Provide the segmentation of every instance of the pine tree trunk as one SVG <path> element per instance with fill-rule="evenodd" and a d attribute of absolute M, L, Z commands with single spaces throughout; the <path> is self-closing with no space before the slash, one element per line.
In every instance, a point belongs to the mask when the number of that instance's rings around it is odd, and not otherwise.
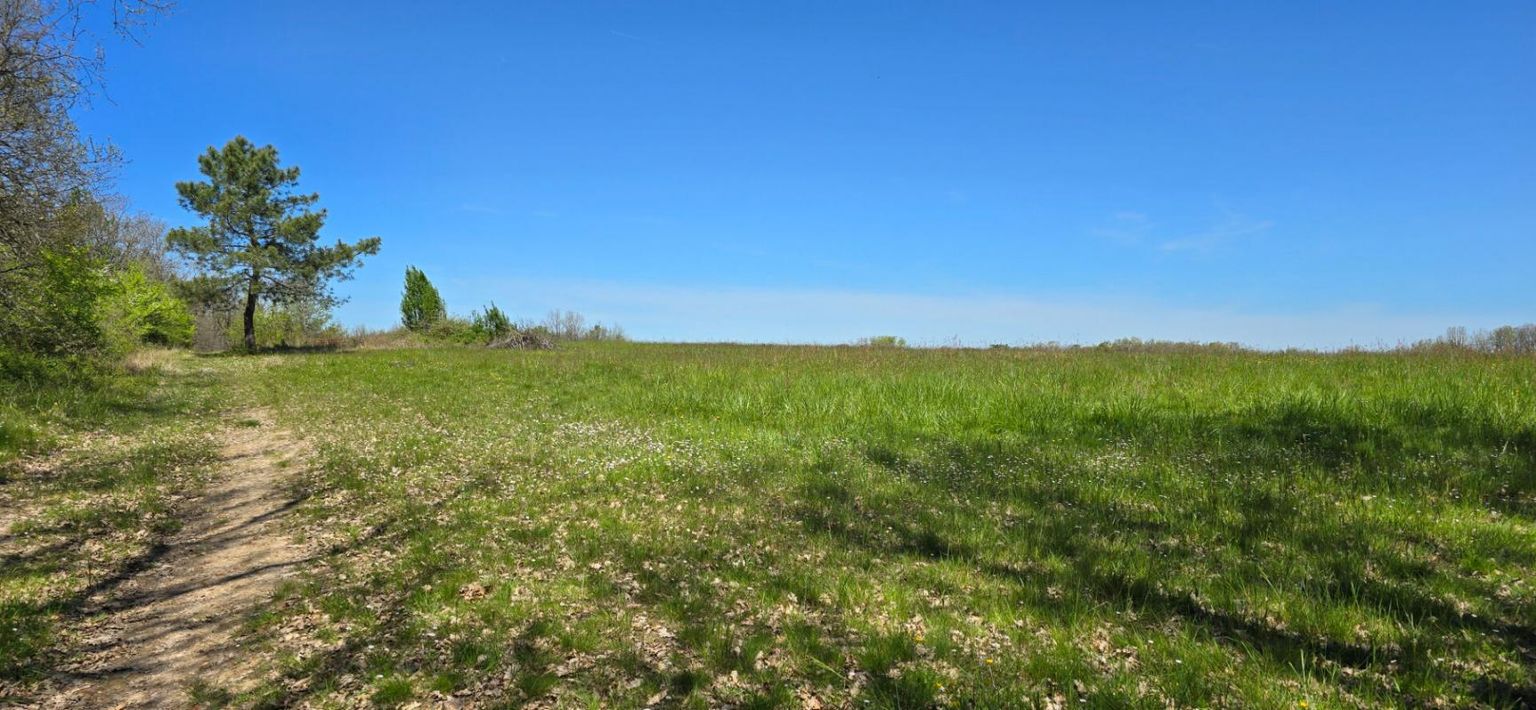
<path fill-rule="evenodd" d="M 243 345 L 246 351 L 253 351 L 257 348 L 254 331 L 254 319 L 257 300 L 257 283 L 258 275 L 253 272 L 248 288 L 243 317 Z"/>

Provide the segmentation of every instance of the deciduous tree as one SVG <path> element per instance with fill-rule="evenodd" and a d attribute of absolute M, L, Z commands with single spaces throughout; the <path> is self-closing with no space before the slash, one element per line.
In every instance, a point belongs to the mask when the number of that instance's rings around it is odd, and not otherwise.
<path fill-rule="evenodd" d="M 108 146 L 83 137 L 70 117 L 71 109 L 88 98 L 101 76 L 104 38 L 86 28 L 110 25 L 124 35 L 169 5 L 158 0 L 0 0 L 0 357 L 9 351 L 59 355 L 87 353 L 101 344 L 93 308 L 103 285 L 102 267 L 120 264 L 113 239 L 102 240 L 103 225 L 122 226 L 105 218 L 102 196 L 117 154 Z"/>

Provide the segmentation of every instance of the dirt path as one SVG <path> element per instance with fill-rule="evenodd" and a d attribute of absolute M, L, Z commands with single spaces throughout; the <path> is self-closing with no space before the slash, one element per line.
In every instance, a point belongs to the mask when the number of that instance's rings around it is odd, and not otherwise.
<path fill-rule="evenodd" d="M 259 660 L 239 646 L 242 627 L 250 612 L 269 599 L 280 580 L 295 573 L 307 554 L 280 529 L 278 523 L 297 502 L 290 497 L 285 482 L 299 448 L 289 434 L 276 428 L 265 412 L 247 412 L 234 420 L 246 424 L 229 431 L 214 478 L 183 515 L 184 527 L 154 554 L 153 563 L 91 603 L 91 610 L 101 615 L 88 631 L 84 659 L 71 673 L 72 680 L 44 706 L 98 708 L 179 707 L 190 705 L 189 688 L 200 681 L 214 688 L 237 690 L 250 683 Z"/>

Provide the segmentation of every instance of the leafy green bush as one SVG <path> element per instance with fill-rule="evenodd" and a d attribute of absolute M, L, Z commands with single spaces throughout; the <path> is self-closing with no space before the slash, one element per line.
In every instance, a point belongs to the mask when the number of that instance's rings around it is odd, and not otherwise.
<path fill-rule="evenodd" d="M 444 343 L 464 345 L 484 345 L 505 339 L 517 332 L 509 317 L 493 303 L 489 305 L 482 311 L 474 312 L 469 319 L 451 316 L 446 316 L 433 322 L 424 333 L 431 340 Z"/>
<path fill-rule="evenodd" d="M 304 347 L 331 344 L 346 337 L 344 329 L 332 321 L 329 309 L 324 304 L 305 302 L 296 302 L 280 305 L 258 305 L 254 319 L 257 348 L 288 347 Z M 243 338 L 243 321 L 239 318 L 232 318 L 229 322 L 226 334 L 227 342 L 231 345 L 240 344 Z"/>
<path fill-rule="evenodd" d="M 23 266 L 18 265 L 0 277 L 0 350 L 53 356 L 90 354 L 99 351 L 104 341 L 96 314 L 97 302 L 109 287 L 101 260 L 84 247 L 64 247 L 40 251 L 35 262 Z"/>
<path fill-rule="evenodd" d="M 515 331 L 510 318 L 492 302 L 481 312 L 477 312 L 472 315 L 471 328 L 483 341 L 488 343 L 505 337 Z"/>
<path fill-rule="evenodd" d="M 189 345 L 193 335 L 193 317 L 186 304 L 175 295 L 167 283 L 150 279 L 140 265 L 133 265 L 112 277 L 103 293 L 98 309 L 102 331 L 109 347 L 118 352 L 124 352 L 142 344 L 182 346 Z"/>
<path fill-rule="evenodd" d="M 481 337 L 476 331 L 473 322 L 459 317 L 448 316 L 433 322 L 425 334 L 430 339 L 446 343 L 461 344 L 473 344 L 481 341 Z"/>

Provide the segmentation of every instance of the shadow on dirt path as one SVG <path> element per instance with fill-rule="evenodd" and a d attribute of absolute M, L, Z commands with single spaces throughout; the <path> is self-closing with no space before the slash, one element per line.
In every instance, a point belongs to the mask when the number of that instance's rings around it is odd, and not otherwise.
<path fill-rule="evenodd" d="M 269 598 L 282 579 L 296 573 L 308 558 L 304 548 L 294 543 L 278 524 L 297 503 L 284 483 L 300 447 L 288 433 L 276 428 L 267 412 L 253 411 L 234 418 L 243 424 L 226 432 L 215 477 L 182 516 L 183 527 L 135 568 L 95 586 L 85 608 L 91 621 L 79 661 L 70 668 L 59 692 L 42 704 L 48 708 L 104 708 L 181 707 L 193 704 L 189 689 L 198 683 L 236 691 L 254 682 L 260 659 L 240 647 L 242 624 Z"/>

